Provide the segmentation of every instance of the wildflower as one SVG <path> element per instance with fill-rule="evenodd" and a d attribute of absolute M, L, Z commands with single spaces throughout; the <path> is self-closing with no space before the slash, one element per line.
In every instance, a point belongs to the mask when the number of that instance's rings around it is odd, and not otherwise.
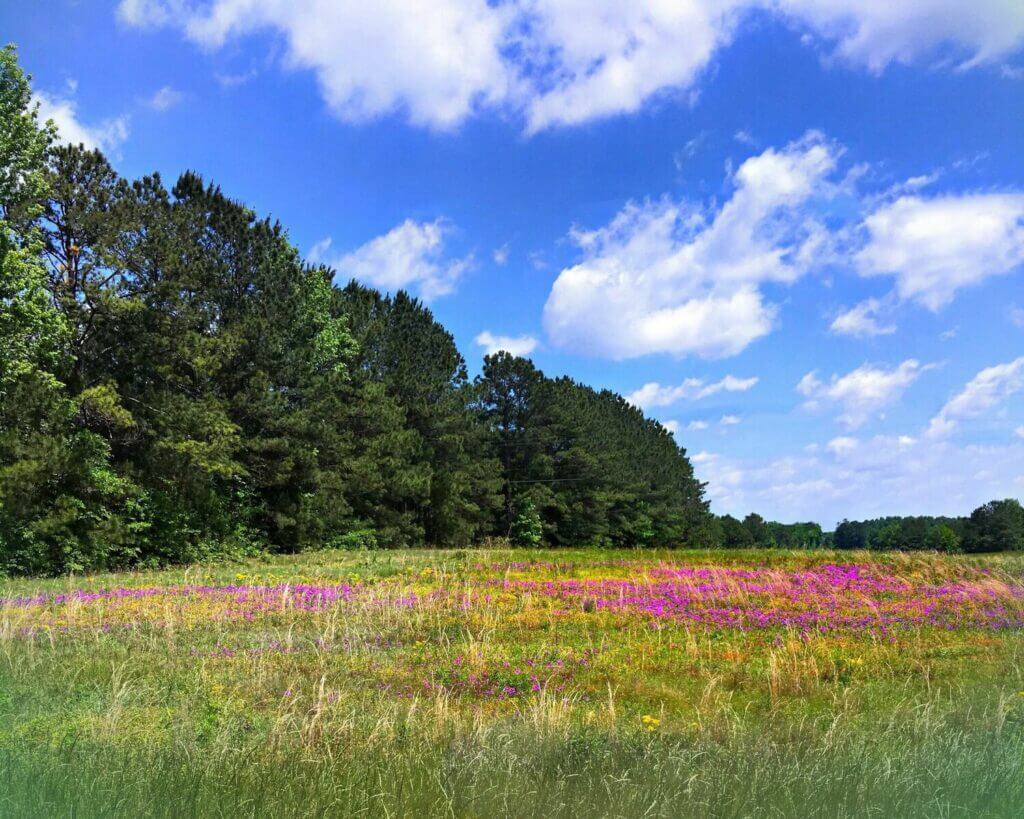
<path fill-rule="evenodd" d="M 856 657 L 847 659 L 847 664 L 853 667 L 860 667 L 864 665 L 864 660 L 860 657 Z"/>
<path fill-rule="evenodd" d="M 650 715 L 642 715 L 641 721 L 646 730 L 650 732 L 656 731 L 660 725 L 660 719 L 654 717 Z"/>

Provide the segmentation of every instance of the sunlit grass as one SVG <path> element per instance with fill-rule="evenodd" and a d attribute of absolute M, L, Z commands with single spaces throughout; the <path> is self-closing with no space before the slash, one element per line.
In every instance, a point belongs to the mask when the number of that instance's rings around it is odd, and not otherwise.
<path fill-rule="evenodd" d="M 965 815 L 1018 816 L 1024 801 L 1024 561 L 1019 556 L 967 557 L 778 552 L 562 552 L 481 550 L 311 554 L 248 564 L 2 584 L 0 608 L 0 773 L 10 785 L 0 795 L 0 815 L 535 815 Z"/>

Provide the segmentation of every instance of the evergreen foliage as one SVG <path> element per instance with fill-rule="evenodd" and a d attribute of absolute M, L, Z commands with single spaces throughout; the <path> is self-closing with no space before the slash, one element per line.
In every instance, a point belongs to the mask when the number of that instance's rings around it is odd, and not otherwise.
<path fill-rule="evenodd" d="M 675 545 L 689 542 L 709 515 L 687 459 L 665 430 L 612 393 L 597 393 L 567 379 L 547 380 L 527 361 L 502 356 L 474 384 L 451 335 L 422 303 L 401 291 L 390 297 L 355 283 L 338 289 L 330 269 L 305 264 L 280 225 L 257 215 L 190 171 L 168 189 L 158 175 L 125 181 L 100 152 L 54 144 L 53 126 L 41 123 L 12 47 L 0 56 L 0 572 L 48 573 L 180 562 L 264 550 L 290 552 L 316 547 L 463 546 L 496 534 L 527 544 Z"/>
<path fill-rule="evenodd" d="M 960 551 L 965 529 L 965 521 L 961 518 L 933 517 L 887 517 L 866 521 L 842 521 L 837 527 L 833 536 L 833 546 L 838 549 L 869 549 L 879 551 L 913 551 L 930 550 L 948 552 Z"/>

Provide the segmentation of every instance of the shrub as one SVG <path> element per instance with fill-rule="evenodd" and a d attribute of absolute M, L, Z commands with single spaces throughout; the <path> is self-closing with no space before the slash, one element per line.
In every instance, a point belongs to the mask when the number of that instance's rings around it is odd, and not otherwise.
<path fill-rule="evenodd" d="M 513 545 L 524 547 L 534 547 L 540 545 L 543 535 L 543 527 L 539 513 L 532 502 L 526 502 L 520 509 L 513 521 L 510 532 L 510 540 Z"/>

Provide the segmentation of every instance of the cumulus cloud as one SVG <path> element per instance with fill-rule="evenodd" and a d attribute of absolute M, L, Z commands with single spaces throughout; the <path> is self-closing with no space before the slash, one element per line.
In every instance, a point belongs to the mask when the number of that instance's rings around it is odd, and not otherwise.
<path fill-rule="evenodd" d="M 879 299 L 868 299 L 845 311 L 836 317 L 830 326 L 830 331 L 836 334 L 858 337 L 872 337 L 896 333 L 896 327 L 882 318 L 888 307 Z"/>
<path fill-rule="evenodd" d="M 867 217 L 863 223 L 868 235 L 867 243 L 856 255 L 855 264 L 863 276 L 891 276 L 895 278 L 897 293 L 901 299 L 917 301 L 933 311 L 950 303 L 958 290 L 993 276 L 1008 273 L 1024 264 L 1024 194 L 992 194 L 941 196 L 927 199 L 907 195 L 883 206 Z"/>
<path fill-rule="evenodd" d="M 667 430 L 674 436 L 678 433 L 680 426 L 679 422 L 676 420 L 669 420 L 660 422 L 663 427 Z"/>
<path fill-rule="evenodd" d="M 727 426 L 732 426 L 740 424 L 743 420 L 739 416 L 733 415 L 723 415 L 719 421 L 719 425 L 724 427 Z"/>
<path fill-rule="evenodd" d="M 413 122 L 437 128 L 448 128 L 483 110 L 515 111 L 530 131 L 632 112 L 665 95 L 691 96 L 718 53 L 734 41 L 754 12 L 775 15 L 844 62 L 878 72 L 893 63 L 932 63 L 935 57 L 953 56 L 960 70 L 999 60 L 1017 51 L 1024 40 L 1024 11 L 1019 4 L 998 0 L 919 0 L 895 4 L 886 0 L 685 0 L 655 4 L 638 0 L 510 0 L 498 4 L 480 0 L 383 0 L 365 5 L 314 0 L 120 0 L 117 18 L 131 26 L 176 26 L 190 39 L 212 49 L 264 29 L 280 33 L 287 46 L 287 64 L 314 72 L 328 106 L 342 119 L 357 120 L 402 111 Z"/>
<path fill-rule="evenodd" d="M 471 256 L 452 259 L 445 256 L 445 242 L 451 231 L 449 224 L 443 220 L 420 222 L 408 219 L 383 235 L 375 238 L 353 251 L 333 258 L 328 255 L 331 244 L 330 238 L 318 242 L 309 253 L 310 260 L 327 263 L 336 269 L 339 277 L 355 279 L 383 290 L 392 292 L 402 289 L 413 289 L 426 301 L 452 293 L 460 277 L 474 263 Z"/>
<path fill-rule="evenodd" d="M 514 356 L 527 356 L 535 350 L 538 345 L 538 340 L 529 335 L 513 336 L 496 335 L 487 330 L 476 336 L 475 343 L 484 348 L 486 355 L 492 355 L 500 351 L 504 351 Z"/>
<path fill-rule="evenodd" d="M 687 429 L 691 431 L 700 431 L 705 430 L 709 428 L 709 423 L 705 421 L 701 420 L 693 420 L 687 424 Z"/>
<path fill-rule="evenodd" d="M 935 438 L 951 434 L 961 421 L 985 415 L 1003 403 L 1011 396 L 1024 390 L 1024 356 L 1012 361 L 983 369 L 960 392 L 947 402 L 936 416 L 931 421 L 927 430 L 928 436 Z"/>
<path fill-rule="evenodd" d="M 824 230 L 802 207 L 828 187 L 827 178 L 835 166 L 837 150 L 819 134 L 813 133 L 781 150 L 770 149 L 745 161 L 735 173 L 733 194 L 719 210 L 708 213 L 701 208 L 664 199 L 657 202 L 629 203 L 607 226 L 591 231 L 574 230 L 570 236 L 583 254 L 582 262 L 560 271 L 544 308 L 544 326 L 556 346 L 619 360 L 655 353 L 692 354 L 713 358 L 735 355 L 772 329 L 776 313 L 759 288 L 766 283 L 791 284 L 811 266 L 822 243 Z"/>
<path fill-rule="evenodd" d="M 62 98 L 35 91 L 33 99 L 39 104 L 39 114 L 42 121 L 52 120 L 57 127 L 59 141 L 65 144 L 75 145 L 82 144 L 88 149 L 97 149 L 107 152 L 115 152 L 127 140 L 129 133 L 129 117 L 125 115 L 107 119 L 89 125 L 80 119 L 76 101 L 70 98 Z"/>
<path fill-rule="evenodd" d="M 742 379 L 731 375 L 727 375 L 719 381 L 708 383 L 701 379 L 689 378 L 676 386 L 666 386 L 656 382 L 646 383 L 639 389 L 627 395 L 625 400 L 642 409 L 671 405 L 680 400 L 699 400 L 723 392 L 742 392 L 753 388 L 760 380 L 756 377 Z"/>
<path fill-rule="evenodd" d="M 546 89 L 532 95 L 527 106 L 527 130 L 536 131 L 554 125 L 571 125 L 610 115 L 635 111 L 656 94 L 672 89 L 685 90 L 691 87 L 719 48 L 731 39 L 742 4 L 731 2 L 704 2 L 650 3 L 615 0 L 541 0 L 522 5 L 530 8 L 528 45 L 539 53 L 535 62 L 542 67 L 549 53 L 556 55 L 557 64 Z"/>
<path fill-rule="evenodd" d="M 181 27 L 190 39 L 210 49 L 221 48 L 231 40 L 264 30 L 279 32 L 287 46 L 286 65 L 313 71 L 328 108 L 342 120 L 359 122 L 394 112 L 403 112 L 412 123 L 439 129 L 453 128 L 482 106 L 495 105 L 513 94 L 509 67 L 501 55 L 509 13 L 482 0 L 435 0 L 427 5 L 410 0 L 378 0 L 367 4 L 339 3 L 329 0 L 216 0 L 204 3 L 160 2 L 153 0 L 121 0 L 119 19 L 133 25 L 162 25 L 170 23 Z"/>
<path fill-rule="evenodd" d="M 907 388 L 934 365 L 923 365 L 916 360 L 910 359 L 892 369 L 866 364 L 842 376 L 834 374 L 829 383 L 822 383 L 813 371 L 805 375 L 796 386 L 797 392 L 809 399 L 804 405 L 809 409 L 815 409 L 824 404 L 837 405 L 840 409 L 839 422 L 850 428 L 858 428 L 900 399 Z"/>

